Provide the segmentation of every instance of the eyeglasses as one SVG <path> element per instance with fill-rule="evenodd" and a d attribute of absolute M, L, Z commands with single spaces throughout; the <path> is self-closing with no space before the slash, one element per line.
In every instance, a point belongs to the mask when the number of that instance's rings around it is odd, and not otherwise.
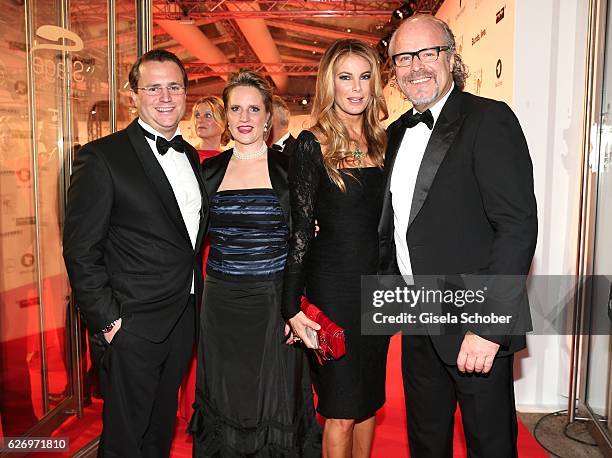
<path fill-rule="evenodd" d="M 167 89 L 169 96 L 176 96 L 181 95 L 185 93 L 185 87 L 178 85 L 171 85 L 166 87 L 158 86 L 137 87 L 137 89 L 143 91 L 146 95 L 151 96 L 158 96 L 162 94 L 163 89 Z"/>
<path fill-rule="evenodd" d="M 392 61 L 396 67 L 406 67 L 412 65 L 414 57 L 418 57 L 422 63 L 429 63 L 437 61 L 441 51 L 446 51 L 450 49 L 450 46 L 437 46 L 435 47 L 426 48 L 413 52 L 405 52 L 396 54 L 392 56 Z"/>

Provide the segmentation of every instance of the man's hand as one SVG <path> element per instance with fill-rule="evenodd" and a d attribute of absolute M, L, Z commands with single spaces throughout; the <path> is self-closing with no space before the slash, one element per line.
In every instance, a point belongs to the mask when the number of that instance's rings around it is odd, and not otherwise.
<path fill-rule="evenodd" d="M 457 367 L 460 372 L 474 373 L 473 372 L 485 374 L 490 371 L 493 364 L 494 358 L 499 349 L 500 345 L 479 336 L 468 331 L 464 337 L 457 359 Z"/>
<path fill-rule="evenodd" d="M 119 318 L 113 327 L 112 330 L 107 333 L 103 333 L 105 339 L 109 345 L 112 341 L 115 335 L 119 330 L 121 327 L 122 320 Z"/>

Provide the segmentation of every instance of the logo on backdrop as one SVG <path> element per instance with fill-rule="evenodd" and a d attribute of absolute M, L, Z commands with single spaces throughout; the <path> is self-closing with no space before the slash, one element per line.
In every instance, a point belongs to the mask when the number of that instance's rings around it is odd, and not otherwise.
<path fill-rule="evenodd" d="M 502 75 L 503 67 L 501 58 L 498 58 L 497 62 L 496 63 L 496 67 L 495 72 L 497 80 L 496 80 L 494 85 L 496 88 L 502 86 L 504 82 Z"/>
<path fill-rule="evenodd" d="M 84 45 L 83 41 L 76 33 L 58 26 L 50 25 L 42 25 L 36 30 L 37 40 L 37 44 L 33 46 L 32 51 L 50 50 L 74 53 L 65 64 L 63 60 L 45 58 L 35 54 L 32 60 L 33 69 L 36 74 L 42 76 L 47 83 L 54 83 L 57 78 L 64 79 L 70 73 L 74 82 L 84 82 L 87 75 L 92 75 L 95 70 L 95 57 L 85 59 L 74 55 L 75 53 L 84 49 Z"/>
<path fill-rule="evenodd" d="M 474 78 L 474 94 L 479 95 L 480 95 L 482 87 L 483 77 L 483 72 L 482 68 L 480 68 L 473 74 Z"/>
<path fill-rule="evenodd" d="M 19 80 L 14 83 L 14 91 L 13 91 L 16 95 L 21 96 L 25 95 L 27 92 L 27 85 L 25 81 Z"/>
<path fill-rule="evenodd" d="M 81 51 L 84 47 L 83 41 L 76 33 L 58 26 L 50 25 L 41 25 L 36 31 L 37 37 L 47 40 L 55 42 L 55 44 L 49 43 L 38 43 L 32 47 L 32 52 L 38 50 L 46 49 L 70 52 L 76 52 Z M 65 44 L 59 44 L 63 40 Z"/>
<path fill-rule="evenodd" d="M 30 253 L 25 253 L 21 258 L 21 265 L 24 267 L 28 268 L 33 266 L 35 257 Z"/>
<path fill-rule="evenodd" d="M 460 16 L 462 16 L 466 9 L 464 4 L 463 6 L 463 4 L 462 0 L 459 0 L 459 8 L 457 13 L 455 16 L 455 20 L 459 19 Z M 450 27 L 450 20 L 448 23 Z"/>
<path fill-rule="evenodd" d="M 15 194 L 11 193 L 7 193 L 0 195 L 1 206 L 3 215 L 11 214 L 12 215 L 16 213 L 16 199 Z"/>
<path fill-rule="evenodd" d="M 485 37 L 487 33 L 486 29 L 483 28 L 476 36 L 472 38 L 472 46 L 473 46 L 477 43 L 483 38 Z"/>
<path fill-rule="evenodd" d="M 36 218 L 33 216 L 30 216 L 26 217 L 17 217 L 15 220 L 16 226 L 35 225 L 36 223 Z"/>
<path fill-rule="evenodd" d="M 504 20 L 505 7 L 504 5 L 496 14 L 496 24 L 499 23 L 503 18 Z"/>
<path fill-rule="evenodd" d="M 29 169 L 25 168 L 21 168 L 15 172 L 18 179 L 22 182 L 27 182 L 30 180 L 31 174 Z"/>

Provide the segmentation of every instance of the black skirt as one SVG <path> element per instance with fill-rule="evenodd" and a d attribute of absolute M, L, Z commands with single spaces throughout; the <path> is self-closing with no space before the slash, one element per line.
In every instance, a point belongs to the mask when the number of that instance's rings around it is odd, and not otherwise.
<path fill-rule="evenodd" d="M 361 331 L 360 295 L 361 287 L 361 276 L 353 274 L 323 273 L 310 272 L 307 281 L 306 295 L 311 301 L 322 309 L 331 319 L 345 329 L 346 355 L 340 359 L 325 361 L 320 366 L 314 359 L 311 363 L 314 371 L 314 383 L 318 398 L 317 411 L 326 418 L 352 419 L 358 420 L 374 415 L 385 403 L 386 363 L 390 336 L 370 335 L 363 335 Z"/>
<path fill-rule="evenodd" d="M 222 280 L 207 275 L 201 317 L 195 411 L 188 430 L 194 434 L 194 456 L 201 457 L 209 456 L 232 457 L 248 456 L 267 457 L 285 457 L 320 456 L 321 429 L 316 420 L 307 361 L 303 350 L 284 344 L 284 324 L 280 314 L 281 281 L 234 281 Z"/>

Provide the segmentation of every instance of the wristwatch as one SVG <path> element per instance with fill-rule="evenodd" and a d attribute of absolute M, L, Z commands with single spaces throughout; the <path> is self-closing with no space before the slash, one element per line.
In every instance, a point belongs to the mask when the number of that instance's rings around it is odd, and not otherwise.
<path fill-rule="evenodd" d="M 111 332 L 113 328 L 117 322 L 119 320 L 115 320 L 101 330 L 102 333 L 106 333 Z"/>

